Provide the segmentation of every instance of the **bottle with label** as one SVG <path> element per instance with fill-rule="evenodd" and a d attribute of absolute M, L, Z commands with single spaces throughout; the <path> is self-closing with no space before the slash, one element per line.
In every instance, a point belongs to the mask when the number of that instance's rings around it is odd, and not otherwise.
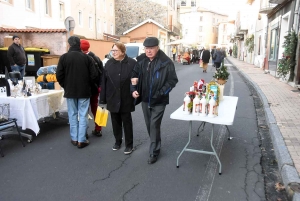
<path fill-rule="evenodd" d="M 199 111 L 200 101 L 198 93 L 196 93 L 195 98 L 193 100 L 193 110 L 192 114 L 196 116 L 200 115 L 199 114 Z"/>
<path fill-rule="evenodd" d="M 207 105 L 205 94 L 204 92 L 202 95 L 202 98 L 201 98 L 199 107 L 200 111 L 200 116 L 206 116 L 206 103 Z"/>
<path fill-rule="evenodd" d="M 214 98 L 214 97 L 213 93 L 210 98 L 208 108 L 209 112 L 208 113 L 208 117 L 215 117 L 215 112 L 216 102 Z"/>
<path fill-rule="evenodd" d="M 186 93 L 186 97 L 184 99 L 183 108 L 184 114 L 189 114 L 189 111 L 188 106 L 191 101 L 189 95 L 189 93 Z"/>

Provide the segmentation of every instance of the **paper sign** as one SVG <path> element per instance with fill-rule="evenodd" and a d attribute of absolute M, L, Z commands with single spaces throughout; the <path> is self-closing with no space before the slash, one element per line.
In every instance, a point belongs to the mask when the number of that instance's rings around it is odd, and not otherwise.
<path fill-rule="evenodd" d="M 35 66 L 34 54 L 27 54 L 28 62 L 28 66 Z"/>

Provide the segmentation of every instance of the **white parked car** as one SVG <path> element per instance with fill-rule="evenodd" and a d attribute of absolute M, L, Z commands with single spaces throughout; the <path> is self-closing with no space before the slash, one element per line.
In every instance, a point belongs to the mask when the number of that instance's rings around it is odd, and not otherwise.
<path fill-rule="evenodd" d="M 144 48 L 143 43 L 127 43 L 126 45 L 125 43 L 126 49 L 126 53 L 128 56 L 129 57 L 135 59 L 136 59 L 136 57 L 142 54 L 143 52 L 144 54 Z"/>

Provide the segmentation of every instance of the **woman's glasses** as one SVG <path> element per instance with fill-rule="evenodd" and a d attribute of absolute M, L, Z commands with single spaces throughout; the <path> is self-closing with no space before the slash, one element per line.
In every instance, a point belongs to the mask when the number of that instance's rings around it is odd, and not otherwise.
<path fill-rule="evenodd" d="M 113 50 L 115 49 L 111 50 L 111 52 L 118 52 L 120 50 Z"/>

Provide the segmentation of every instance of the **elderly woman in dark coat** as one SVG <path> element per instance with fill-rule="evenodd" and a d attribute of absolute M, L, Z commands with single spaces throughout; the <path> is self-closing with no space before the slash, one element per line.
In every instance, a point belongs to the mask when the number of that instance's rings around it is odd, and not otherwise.
<path fill-rule="evenodd" d="M 133 129 L 131 113 L 135 110 L 134 101 L 130 91 L 131 78 L 131 74 L 136 62 L 134 59 L 129 58 L 126 54 L 126 47 L 121 43 L 115 43 L 112 47 L 113 58 L 107 61 L 103 75 L 101 88 L 102 88 L 100 95 L 100 104 L 107 104 L 107 109 L 110 111 L 113 131 L 115 138 L 115 143 L 112 149 L 117 150 L 121 148 L 122 140 L 122 127 L 124 128 L 125 140 L 125 147 L 124 154 L 130 154 L 133 149 Z"/>
<path fill-rule="evenodd" d="M 218 47 L 216 51 L 215 51 L 213 56 L 216 69 L 218 70 L 219 69 L 224 58 L 224 56 L 222 52 L 220 51 L 220 47 Z"/>

